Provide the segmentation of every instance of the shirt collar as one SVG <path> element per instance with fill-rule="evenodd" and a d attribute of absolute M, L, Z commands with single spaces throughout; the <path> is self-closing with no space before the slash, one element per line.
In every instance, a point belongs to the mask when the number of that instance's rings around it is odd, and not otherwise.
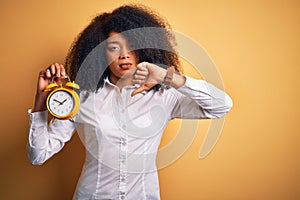
<path fill-rule="evenodd" d="M 104 79 L 104 86 L 112 86 L 116 88 L 117 86 L 115 84 L 111 83 L 108 77 L 107 77 L 105 78 Z M 139 84 L 135 84 L 131 86 L 127 86 L 123 88 L 128 88 L 135 89 L 141 86 Z M 143 94 L 145 94 L 143 95 L 147 94 L 148 91 L 144 91 L 140 93 Z"/>

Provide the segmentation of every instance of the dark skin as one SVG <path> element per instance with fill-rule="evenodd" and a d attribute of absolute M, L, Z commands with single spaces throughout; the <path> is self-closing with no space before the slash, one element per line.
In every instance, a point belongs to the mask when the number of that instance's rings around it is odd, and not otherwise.
<path fill-rule="evenodd" d="M 135 84 L 139 84 L 142 85 L 132 93 L 132 97 L 133 96 L 143 91 L 151 89 L 155 85 L 164 81 L 164 77 L 166 76 L 166 70 L 154 64 L 146 62 L 139 63 L 136 56 L 128 47 L 127 41 L 123 35 L 115 32 L 111 32 L 108 40 L 108 44 L 106 50 L 106 55 L 111 64 L 109 66 L 111 72 L 110 73 L 109 78 L 112 83 L 118 86 L 121 90 L 123 87 Z M 55 63 L 40 72 L 38 80 L 36 95 L 34 106 L 32 112 L 42 111 L 46 110 L 46 100 L 49 93 L 44 91 L 45 87 L 52 81 L 53 77 L 62 78 L 66 78 L 66 70 L 62 64 Z M 178 74 L 174 74 L 171 84 L 172 87 L 177 88 L 181 87 L 185 82 L 185 77 Z"/>

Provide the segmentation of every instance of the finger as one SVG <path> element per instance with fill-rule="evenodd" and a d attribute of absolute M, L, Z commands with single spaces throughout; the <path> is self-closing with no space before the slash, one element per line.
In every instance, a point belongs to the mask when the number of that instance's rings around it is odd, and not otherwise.
<path fill-rule="evenodd" d="M 51 73 L 50 69 L 46 69 L 46 76 L 47 78 L 51 78 Z"/>
<path fill-rule="evenodd" d="M 134 90 L 131 94 L 132 97 L 139 93 L 140 93 L 148 89 L 149 88 L 144 85 Z"/>
<path fill-rule="evenodd" d="M 137 70 L 138 69 L 142 71 L 147 71 L 148 70 L 147 67 L 148 63 L 146 62 L 141 62 L 143 63 L 139 63 L 137 66 Z"/>
<path fill-rule="evenodd" d="M 55 70 L 56 72 L 55 65 L 56 64 L 52 64 L 50 67 L 51 75 L 55 75 Z"/>
<path fill-rule="evenodd" d="M 46 71 L 42 70 L 44 71 L 40 71 L 39 73 L 39 77 L 40 77 L 44 78 L 46 75 Z"/>
<path fill-rule="evenodd" d="M 135 79 L 131 82 L 133 82 L 133 84 L 139 84 L 140 85 L 145 83 L 145 80 Z"/>
<path fill-rule="evenodd" d="M 64 67 L 61 63 L 60 67 L 61 73 L 62 76 L 66 76 L 66 72 Z"/>
<path fill-rule="evenodd" d="M 60 77 L 61 73 L 60 70 L 61 72 L 60 68 L 60 65 L 57 63 L 55 63 L 55 75 L 56 77 Z"/>
<path fill-rule="evenodd" d="M 145 84 L 138 88 L 134 90 L 131 94 L 132 97 L 135 95 L 144 91 L 150 90 L 152 87 L 156 85 L 157 84 L 151 83 L 147 84 Z"/>
<path fill-rule="evenodd" d="M 135 74 L 134 77 L 134 79 L 139 80 L 145 80 L 147 77 L 148 76 Z"/>
<path fill-rule="evenodd" d="M 139 75 L 146 76 L 149 74 L 148 70 L 142 71 L 144 70 L 138 70 L 140 69 L 136 70 L 135 74 Z"/>

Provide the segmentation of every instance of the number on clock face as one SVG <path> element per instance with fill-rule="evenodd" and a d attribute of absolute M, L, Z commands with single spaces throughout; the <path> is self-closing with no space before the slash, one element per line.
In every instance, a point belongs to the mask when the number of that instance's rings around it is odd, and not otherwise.
<path fill-rule="evenodd" d="M 59 91 L 53 93 L 50 97 L 48 102 L 48 106 L 53 114 L 57 115 L 58 116 L 65 116 L 67 115 L 73 110 L 74 106 L 74 101 L 71 95 L 67 92 L 63 90 L 59 90 Z"/>

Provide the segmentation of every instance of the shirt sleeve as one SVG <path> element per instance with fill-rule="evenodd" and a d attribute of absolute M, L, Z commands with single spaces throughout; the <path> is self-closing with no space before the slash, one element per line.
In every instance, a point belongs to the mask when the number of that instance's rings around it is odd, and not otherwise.
<path fill-rule="evenodd" d="M 31 110 L 28 110 L 28 113 L 30 121 L 29 133 L 27 147 L 28 156 L 31 163 L 35 165 L 41 165 L 52 156 L 63 148 L 65 142 L 69 141 L 72 136 L 75 129 L 75 126 L 73 122 L 69 120 L 62 120 L 54 119 L 48 124 L 48 111 L 36 112 L 32 113 Z"/>
<path fill-rule="evenodd" d="M 231 99 L 228 94 L 209 83 L 203 80 L 197 80 L 190 77 L 186 76 L 186 81 L 184 85 L 177 89 L 178 93 L 177 100 L 171 114 L 171 118 L 197 119 L 220 118 L 226 114 L 231 109 L 233 104 Z"/>

